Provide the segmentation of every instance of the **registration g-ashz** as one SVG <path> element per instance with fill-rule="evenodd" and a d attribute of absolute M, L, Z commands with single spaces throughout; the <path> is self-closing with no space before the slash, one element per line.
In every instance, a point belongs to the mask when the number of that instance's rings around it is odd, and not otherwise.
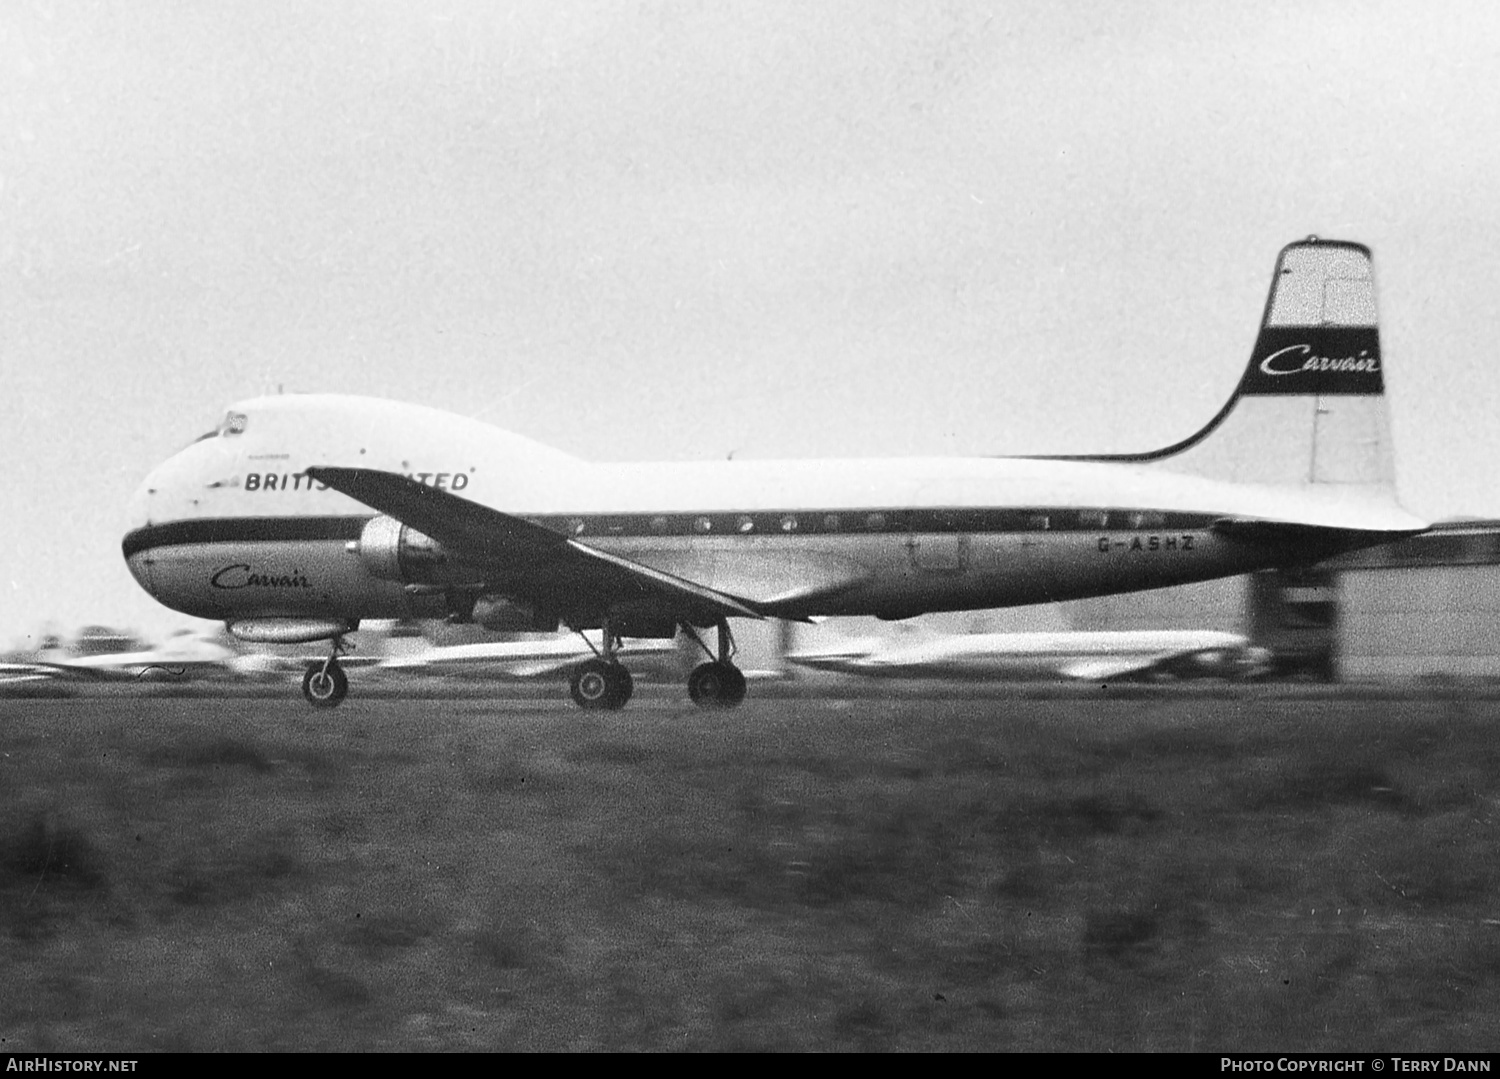
<path fill-rule="evenodd" d="M 1136 535 L 1127 540 L 1101 536 L 1097 539 L 1097 548 L 1100 553 L 1108 553 L 1121 550 L 1153 552 L 1164 551 L 1193 551 L 1197 537 L 1193 534 L 1183 533 L 1168 535 Z"/>

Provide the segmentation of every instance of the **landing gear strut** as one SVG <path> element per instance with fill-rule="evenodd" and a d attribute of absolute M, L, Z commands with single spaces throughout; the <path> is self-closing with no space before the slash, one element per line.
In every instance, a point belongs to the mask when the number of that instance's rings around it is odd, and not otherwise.
<path fill-rule="evenodd" d="M 718 623 L 718 648 L 716 656 L 689 625 L 683 627 L 711 659 L 695 668 L 688 677 L 688 695 L 699 707 L 708 709 L 737 707 L 744 700 L 747 688 L 745 676 L 731 661 L 736 648 L 728 624 L 725 620 Z"/>
<path fill-rule="evenodd" d="M 617 655 L 620 644 L 620 638 L 613 634 L 607 620 L 603 628 L 603 653 L 581 663 L 575 668 L 571 682 L 571 693 L 575 702 L 584 710 L 618 710 L 626 704 L 633 693 L 633 679 L 630 673 L 619 661 Z"/>
<path fill-rule="evenodd" d="M 304 695 L 309 704 L 316 708 L 333 708 L 343 701 L 349 691 L 348 679 L 337 659 L 338 655 L 346 649 L 341 637 L 333 640 L 333 650 L 328 659 L 321 664 L 315 663 L 310 664 L 303 678 L 302 687 Z"/>

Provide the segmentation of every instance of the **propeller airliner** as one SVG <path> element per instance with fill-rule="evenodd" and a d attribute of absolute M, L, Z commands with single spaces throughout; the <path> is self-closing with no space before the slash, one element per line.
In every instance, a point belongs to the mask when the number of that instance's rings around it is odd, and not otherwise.
<path fill-rule="evenodd" d="M 687 679 L 689 696 L 704 707 L 737 705 L 747 689 L 735 657 L 731 620 L 849 615 L 902 619 L 928 612 L 994 608 L 1141 590 L 1296 565 L 1425 531 L 1427 524 L 1396 501 L 1370 251 L 1362 245 L 1313 237 L 1282 249 L 1250 361 L 1229 401 L 1201 430 L 1173 445 L 1138 454 L 1033 457 L 627 463 L 593 463 L 475 420 L 411 404 L 333 394 L 265 396 L 231 405 L 219 426 L 153 470 L 134 497 L 123 555 L 140 586 L 177 612 L 222 621 L 242 641 L 330 642 L 327 660 L 308 666 L 302 689 L 313 706 L 331 707 L 347 695 L 341 640 L 365 619 L 439 617 L 510 630 L 600 630 L 599 643 L 571 675 L 572 697 L 584 709 L 618 709 L 631 697 L 632 679 L 618 658 L 622 639 L 691 636 L 707 655 Z"/>

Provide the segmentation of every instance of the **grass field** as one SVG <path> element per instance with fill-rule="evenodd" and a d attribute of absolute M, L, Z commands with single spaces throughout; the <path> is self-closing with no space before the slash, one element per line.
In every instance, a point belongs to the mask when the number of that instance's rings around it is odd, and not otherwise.
<path fill-rule="evenodd" d="M 288 700 L 223 700 L 173 696 L 0 702 L 0 1050 L 427 1049 L 1488 1050 L 1500 1043 L 1499 701 L 1298 697 L 1252 692 L 1079 700 L 754 700 L 730 715 L 705 715 L 671 697 L 599 718 L 550 702 L 352 700 L 330 716 Z"/>

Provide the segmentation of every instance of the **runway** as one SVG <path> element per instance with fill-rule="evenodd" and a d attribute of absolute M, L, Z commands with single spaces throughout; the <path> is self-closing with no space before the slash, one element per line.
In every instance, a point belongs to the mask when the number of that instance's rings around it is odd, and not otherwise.
<path fill-rule="evenodd" d="M 98 690 L 74 699 L 0 699 L 0 908 L 10 991 L 0 998 L 0 1034 L 15 1051 L 114 1049 L 1198 1049 L 1485 1049 L 1497 1041 L 1497 920 L 1495 699 L 1442 686 L 1432 694 L 1272 687 L 933 695 L 911 689 L 830 700 L 769 688 L 732 713 L 700 713 L 674 687 L 646 690 L 623 713 L 583 714 L 566 701 L 566 686 L 438 699 L 356 692 L 338 711 L 312 712 L 285 686 L 273 696 L 198 697 L 172 686 Z"/>

